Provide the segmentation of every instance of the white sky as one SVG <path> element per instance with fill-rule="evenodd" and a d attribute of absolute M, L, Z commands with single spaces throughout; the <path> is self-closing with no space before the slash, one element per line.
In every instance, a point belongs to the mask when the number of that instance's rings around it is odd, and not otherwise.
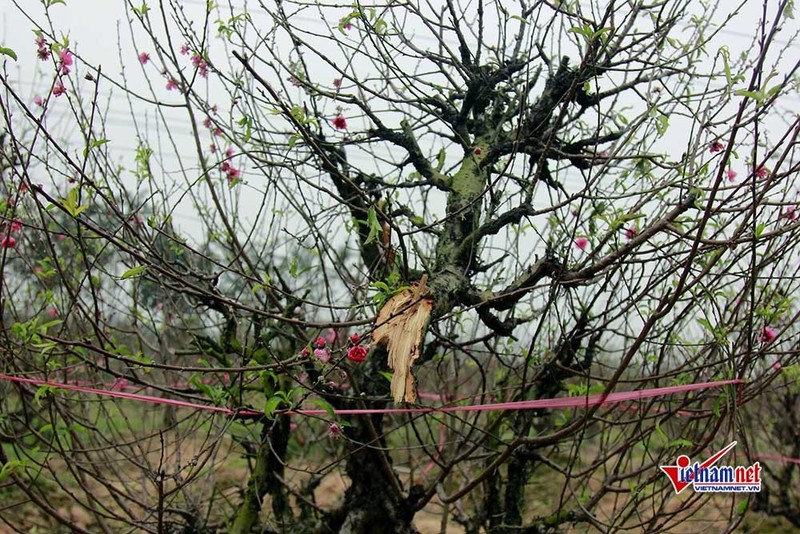
<path fill-rule="evenodd" d="M 137 51 L 152 51 L 152 46 L 144 45 L 139 49 L 132 43 L 130 30 L 126 21 L 125 4 L 122 0 L 66 0 L 66 5 L 56 5 L 50 8 L 51 20 L 57 32 L 69 35 L 71 47 L 80 59 L 93 65 L 102 65 L 104 73 L 118 79 L 124 61 L 129 85 L 135 89 L 144 88 L 145 78 L 136 60 Z M 27 8 L 29 16 L 44 26 L 48 26 L 41 3 L 30 0 L 6 0 L 6 7 L 0 11 L 0 45 L 16 50 L 19 61 L 6 60 L 6 67 L 15 84 L 30 102 L 35 95 L 46 93 L 52 82 L 51 65 L 39 62 L 36 57 L 32 22 L 21 11 Z M 762 2 L 748 0 L 708 48 L 711 54 L 722 45 L 729 46 L 732 58 L 742 51 L 749 49 L 752 35 L 757 29 L 762 10 Z M 118 90 L 114 98 L 107 101 L 110 146 L 118 157 L 132 158 L 136 144 L 136 135 L 131 126 L 130 109 Z M 187 148 L 186 162 L 195 160 L 191 134 L 183 118 L 179 116 L 172 131 Z M 205 4 L 203 0 L 182 0 L 181 4 L 189 17 L 202 20 Z M 247 3 L 237 0 L 232 4 L 241 10 L 246 5 L 252 6 L 250 12 L 256 22 L 267 23 L 267 14 L 253 2 Z M 788 42 L 799 29 L 796 20 L 782 30 L 780 42 Z M 790 56 L 784 59 L 793 64 L 800 55 L 800 42 L 791 44 Z M 721 2 L 718 14 L 720 23 L 726 17 L 733 3 Z M 197 219 L 188 206 L 176 214 L 188 222 Z M 339 17 L 349 9 L 333 11 L 329 25 L 335 25 Z M 325 25 L 325 21 L 308 17 L 307 22 L 311 27 Z M 775 1 L 770 1 L 767 13 L 774 12 Z M 175 158 L 166 155 L 165 161 L 167 168 Z M 86 72 L 84 66 L 79 64 L 76 70 L 82 74 Z M 167 102 L 171 95 L 164 90 L 162 95 Z M 149 4 L 156 11 L 158 3 L 152 0 Z M 800 102 L 798 95 L 789 97 L 795 103 Z M 84 89 L 92 83 L 79 81 Z M 152 76 L 156 83 L 164 83 L 156 76 Z M 137 39 L 142 39 L 142 32 L 136 31 Z M 228 2 L 219 1 L 224 7 Z M 64 104 L 61 100 L 53 104 Z M 48 114 L 57 112 L 51 109 Z"/>

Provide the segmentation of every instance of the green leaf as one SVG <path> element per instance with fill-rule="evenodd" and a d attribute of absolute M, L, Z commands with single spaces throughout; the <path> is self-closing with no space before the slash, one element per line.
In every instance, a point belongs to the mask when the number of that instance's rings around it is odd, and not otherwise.
<path fill-rule="evenodd" d="M 587 24 L 582 26 L 576 26 L 568 29 L 568 32 L 573 33 L 580 35 L 585 39 L 589 41 L 594 33 L 593 28 Z"/>
<path fill-rule="evenodd" d="M 105 138 L 102 139 L 96 140 L 95 140 L 89 143 L 89 145 L 85 148 L 83 152 L 83 156 L 86 157 L 91 150 L 109 142 L 109 140 Z"/>
<path fill-rule="evenodd" d="M 0 55 L 5 55 L 10 57 L 14 60 L 17 61 L 17 56 L 15 52 L 11 48 L 1 47 L 0 48 Z"/>
<path fill-rule="evenodd" d="M 437 171 L 441 171 L 445 163 L 446 156 L 446 152 L 444 148 L 441 148 L 437 156 L 437 164 L 436 169 Z"/>
<path fill-rule="evenodd" d="M 140 7 L 132 6 L 133 11 L 139 15 L 142 16 L 146 15 L 150 8 L 149 7 L 144 1 Z"/>
<path fill-rule="evenodd" d="M 248 116 L 244 116 L 237 121 L 237 125 L 245 127 L 245 131 L 242 140 L 244 143 L 248 142 L 251 137 L 252 133 L 252 119 Z"/>
<path fill-rule="evenodd" d="M 274 413 L 279 406 L 284 400 L 281 396 L 275 395 L 265 402 L 264 410 L 266 417 L 271 418 Z"/>
<path fill-rule="evenodd" d="M 739 96 L 743 96 L 754 99 L 758 102 L 762 102 L 766 96 L 763 91 L 749 91 L 741 89 L 734 92 L 735 95 Z"/>
<path fill-rule="evenodd" d="M 57 390 L 58 388 L 51 386 L 39 386 L 34 396 L 34 401 L 39 408 L 42 404 L 42 399 L 49 394 Z"/>
<path fill-rule="evenodd" d="M 20 470 L 24 465 L 23 460 L 13 459 L 8 459 L 4 464 L 0 473 L 0 481 L 4 480 L 14 472 Z"/>
<path fill-rule="evenodd" d="M 365 244 L 369 244 L 377 240 L 382 232 L 382 227 L 377 217 L 377 213 L 374 207 L 369 207 L 368 213 L 367 224 L 369 231 Z"/>
<path fill-rule="evenodd" d="M 743 499 L 737 506 L 736 510 L 738 515 L 744 515 L 748 507 L 749 501 L 748 499 Z"/>
<path fill-rule="evenodd" d="M 76 218 L 84 211 L 88 209 L 88 205 L 79 206 L 79 188 L 75 187 L 69 191 L 68 196 L 62 200 L 63 206 L 72 217 Z"/>
<path fill-rule="evenodd" d="M 46 3 L 46 7 L 48 8 L 56 4 L 61 4 L 66 5 L 66 4 L 65 0 L 47 0 Z"/>
<path fill-rule="evenodd" d="M 145 265 L 141 265 L 131 268 L 121 275 L 121 279 L 124 280 L 142 275 L 149 267 Z"/>

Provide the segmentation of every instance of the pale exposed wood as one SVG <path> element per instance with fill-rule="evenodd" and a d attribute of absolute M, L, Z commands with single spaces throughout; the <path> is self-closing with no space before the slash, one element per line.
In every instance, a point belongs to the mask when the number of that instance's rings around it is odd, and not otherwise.
<path fill-rule="evenodd" d="M 420 282 L 388 299 L 380 311 L 372 337 L 375 344 L 386 345 L 388 353 L 388 365 L 394 372 L 391 384 L 392 396 L 395 402 L 416 402 L 416 392 L 414 380 L 411 368 L 419 355 L 421 341 L 433 307 L 433 299 L 428 295 L 426 285 L 427 277 L 423 276 Z"/>

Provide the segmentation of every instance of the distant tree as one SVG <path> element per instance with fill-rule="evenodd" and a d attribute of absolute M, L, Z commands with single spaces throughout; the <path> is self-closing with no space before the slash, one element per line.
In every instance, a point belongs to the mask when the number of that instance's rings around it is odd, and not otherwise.
<path fill-rule="evenodd" d="M 120 46 L 121 72 L 99 66 L 92 43 L 72 43 L 56 12 L 75 6 L 25 7 L 36 32 L 35 50 L 6 49 L 0 104 L 6 133 L 2 142 L 2 351 L 0 373 L 156 397 L 165 407 L 26 383 L 0 383 L 0 518 L 21 530 L 58 523 L 76 531 L 212 532 L 412 532 L 419 510 L 439 513 L 442 532 L 454 525 L 466 532 L 548 532 L 568 529 L 667 531 L 704 509 L 710 496 L 677 497 L 659 467 L 740 442 L 730 461 L 752 462 L 765 434 L 742 419 L 748 404 L 771 405 L 777 383 L 796 383 L 798 294 L 797 113 L 798 64 L 789 61 L 793 37 L 776 37 L 791 16 L 791 1 L 766 2 L 747 51 L 740 55 L 726 47 L 729 9 L 681 0 L 654 2 L 473 2 L 352 4 L 283 0 L 247 10 L 234 3 L 126 3 L 132 44 Z M 478 404 L 598 394 L 731 379 L 742 383 L 620 404 L 567 409 L 338 415 L 337 410 Z M 40 97 L 27 96 L 9 69 L 36 54 L 49 87 Z M 742 521 L 751 497 L 724 498 L 725 514 L 700 518 L 733 528 Z M 122 139 L 112 117 L 120 101 L 130 108 Z M 342 493 L 325 498 L 319 488 L 326 481 L 342 481 Z M 226 413 L 199 411 L 177 401 L 229 409 Z M 322 415 L 286 414 L 299 409 L 321 409 Z"/>

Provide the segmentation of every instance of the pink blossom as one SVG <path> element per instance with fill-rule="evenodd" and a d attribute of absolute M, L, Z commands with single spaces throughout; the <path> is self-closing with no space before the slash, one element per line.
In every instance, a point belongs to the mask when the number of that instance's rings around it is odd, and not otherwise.
<path fill-rule="evenodd" d="M 54 84 L 52 91 L 53 96 L 58 97 L 66 93 L 66 89 L 64 85 L 59 81 Z"/>
<path fill-rule="evenodd" d="M 128 386 L 128 380 L 119 376 L 109 388 L 110 390 L 115 391 L 113 390 L 121 391 L 125 390 Z"/>
<path fill-rule="evenodd" d="M 33 103 L 38 106 L 40 107 L 44 107 L 44 102 L 41 96 L 38 95 L 34 97 Z"/>
<path fill-rule="evenodd" d="M 196 53 L 192 55 L 191 60 L 192 63 L 199 71 L 200 76 L 206 79 L 207 75 L 208 64 L 200 54 Z"/>
<path fill-rule="evenodd" d="M 150 56 L 149 53 L 145 52 L 141 52 L 138 56 L 138 58 L 139 62 L 143 65 L 147 64 L 150 60 Z"/>
<path fill-rule="evenodd" d="M 0 239 L 0 247 L 5 248 L 12 248 L 14 247 L 16 243 L 16 239 L 12 236 L 5 234 Z"/>
<path fill-rule="evenodd" d="M 777 336 L 777 332 L 773 327 L 769 326 L 765 326 L 762 331 L 758 339 L 761 342 L 768 344 L 775 340 Z"/>
<path fill-rule="evenodd" d="M 170 78 L 167 83 L 166 85 L 166 89 L 171 91 L 178 88 L 178 86 L 177 82 L 174 78 Z"/>
<path fill-rule="evenodd" d="M 340 439 L 342 435 L 343 431 L 342 427 L 336 423 L 330 423 L 328 429 L 328 434 L 329 438 L 336 440 Z"/>
<path fill-rule="evenodd" d="M 346 120 L 342 115 L 338 115 L 338 116 L 334 118 L 332 122 L 333 126 L 337 129 L 343 130 L 347 128 L 347 125 Z"/>
<path fill-rule="evenodd" d="M 625 230 L 625 235 L 628 240 L 630 240 L 634 238 L 638 235 L 639 231 L 636 226 L 631 226 Z"/>
<path fill-rule="evenodd" d="M 324 337 L 320 336 L 316 339 L 315 344 L 315 346 L 319 348 L 323 348 L 327 345 L 327 341 Z"/>
<path fill-rule="evenodd" d="M 51 55 L 51 52 L 44 37 L 40 36 L 35 39 L 37 47 L 37 55 L 41 61 L 45 61 L 49 59 Z"/>
<path fill-rule="evenodd" d="M 211 119 L 210 117 L 206 117 L 203 122 L 203 126 L 210 129 L 212 125 Z"/>
<path fill-rule="evenodd" d="M 333 80 L 333 86 L 337 89 L 341 88 L 342 80 L 341 78 L 337 78 Z"/>
<path fill-rule="evenodd" d="M 760 165 L 756 171 L 756 174 L 758 178 L 763 179 L 769 176 L 770 172 L 769 170 L 762 165 L 761 167 Z"/>
<path fill-rule="evenodd" d="M 223 132 L 221 128 L 215 128 L 212 133 L 212 135 L 216 136 L 220 136 L 224 133 Z"/>
<path fill-rule="evenodd" d="M 785 219 L 789 221 L 796 221 L 800 215 L 797 211 L 795 206 L 787 206 L 782 212 L 779 218 L 781 219 Z"/>
<path fill-rule="evenodd" d="M 308 347 L 307 346 L 303 348 L 300 354 L 301 356 L 305 357 L 309 357 L 310 355 L 310 351 Z"/>
<path fill-rule="evenodd" d="M 234 148 L 232 147 L 227 147 L 225 151 L 225 154 L 227 158 L 232 158 L 234 155 Z"/>
<path fill-rule="evenodd" d="M 780 362 L 776 362 L 772 365 L 772 369 L 777 372 L 779 372 L 782 368 L 782 366 Z"/>
<path fill-rule="evenodd" d="M 326 364 L 329 362 L 331 354 L 327 348 L 319 348 L 314 350 L 314 357 L 318 359 L 321 363 Z"/>
<path fill-rule="evenodd" d="M 737 176 L 737 172 L 730 168 L 725 172 L 729 181 L 730 182 L 734 182 L 734 181 Z"/>
<path fill-rule="evenodd" d="M 589 244 L 589 240 L 584 237 L 580 237 L 575 239 L 575 244 L 578 248 L 585 251 Z"/>
<path fill-rule="evenodd" d="M 339 27 L 345 30 L 351 30 L 353 27 L 348 18 L 341 18 L 339 22 Z"/>
<path fill-rule="evenodd" d="M 360 363 L 364 361 L 369 351 L 369 349 L 363 346 L 357 345 L 350 347 L 347 353 L 347 359 L 355 363 Z"/>
<path fill-rule="evenodd" d="M 358 344 L 360 340 L 360 335 L 357 333 L 355 333 L 351 335 L 349 339 L 352 344 Z"/>
<path fill-rule="evenodd" d="M 233 185 L 241 176 L 241 171 L 233 166 L 229 166 L 227 172 L 227 179 L 230 185 Z"/>
<path fill-rule="evenodd" d="M 329 327 L 326 331 L 324 336 L 327 342 L 331 344 L 335 344 L 338 336 L 335 330 Z"/>
<path fill-rule="evenodd" d="M 17 233 L 21 231 L 22 229 L 22 221 L 19 219 L 14 219 L 10 224 L 10 228 L 11 232 Z"/>
<path fill-rule="evenodd" d="M 52 307 L 48 309 L 48 313 L 49 317 L 54 318 L 58 315 L 58 313 L 56 309 Z"/>
<path fill-rule="evenodd" d="M 60 70 L 63 75 L 68 75 L 70 72 L 70 67 L 73 66 L 74 61 L 73 59 L 73 55 L 68 49 L 64 49 L 59 52 L 60 58 Z"/>
<path fill-rule="evenodd" d="M 190 51 L 190 47 L 189 47 L 188 43 L 184 43 L 181 48 L 179 52 L 183 55 L 188 55 Z"/>
<path fill-rule="evenodd" d="M 709 148 L 709 152 L 711 153 L 715 153 L 720 152 L 724 149 L 724 146 L 720 141 L 716 140 L 710 144 Z"/>
<path fill-rule="evenodd" d="M 210 145 L 210 149 L 211 153 L 216 153 L 217 149 L 217 145 L 213 143 Z"/>

